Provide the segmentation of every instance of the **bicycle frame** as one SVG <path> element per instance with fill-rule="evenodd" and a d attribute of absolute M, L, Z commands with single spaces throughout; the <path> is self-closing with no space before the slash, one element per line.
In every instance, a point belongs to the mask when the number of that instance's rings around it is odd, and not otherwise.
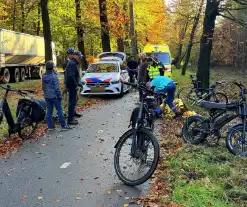
<path fill-rule="evenodd" d="M 10 91 L 6 90 L 5 94 L 2 100 L 0 105 L 0 109 L 2 109 L 2 111 L 6 118 L 8 124 L 8 128 L 9 134 L 15 133 L 18 132 L 19 128 L 19 124 L 16 124 L 14 120 L 11 112 L 10 109 L 7 99 L 7 96 L 9 92 Z"/>
<path fill-rule="evenodd" d="M 143 118 L 143 114 L 145 113 L 149 117 L 148 108 L 145 102 L 144 103 L 145 98 L 143 95 L 141 99 L 140 109 L 139 109 L 137 121 L 135 127 L 135 131 L 133 135 L 132 143 L 131 148 L 131 154 L 134 158 L 136 156 L 136 152 L 139 150 L 145 150 L 144 142 L 144 138 L 142 137 L 137 136 L 137 130 L 140 128 L 144 127 Z"/>
<path fill-rule="evenodd" d="M 207 132 L 207 134 L 213 134 L 219 137 L 219 132 L 222 128 L 224 126 L 231 121 L 240 116 L 235 112 L 231 114 L 227 113 L 228 112 L 231 110 L 221 110 L 217 112 L 214 115 L 204 121 L 210 124 L 209 128 Z"/>

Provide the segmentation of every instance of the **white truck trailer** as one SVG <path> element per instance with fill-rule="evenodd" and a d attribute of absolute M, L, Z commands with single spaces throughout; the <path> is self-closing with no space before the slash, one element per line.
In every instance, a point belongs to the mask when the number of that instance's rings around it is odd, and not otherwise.
<path fill-rule="evenodd" d="M 42 74 L 45 70 L 45 47 L 44 38 L 42 37 L 16 32 L 3 29 L 0 28 L 0 79 L 2 83 L 25 81 L 25 77 L 32 78 L 40 78 Z M 52 45 L 53 61 L 56 66 L 57 61 L 56 60 L 55 45 L 52 41 Z"/>

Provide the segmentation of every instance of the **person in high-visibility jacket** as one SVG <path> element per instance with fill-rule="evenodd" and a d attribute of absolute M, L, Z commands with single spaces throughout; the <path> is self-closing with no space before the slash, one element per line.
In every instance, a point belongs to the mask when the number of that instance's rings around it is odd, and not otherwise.
<path fill-rule="evenodd" d="M 151 81 L 156 77 L 162 75 L 160 74 L 165 74 L 163 73 L 164 69 L 164 66 L 154 59 L 155 58 L 150 57 L 147 59 L 148 65 L 147 71 L 149 80 Z"/>

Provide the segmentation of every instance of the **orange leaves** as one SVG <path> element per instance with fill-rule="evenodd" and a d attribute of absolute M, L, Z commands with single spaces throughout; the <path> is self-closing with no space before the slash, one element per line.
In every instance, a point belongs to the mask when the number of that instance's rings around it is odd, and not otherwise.
<path fill-rule="evenodd" d="M 22 198 L 22 200 L 26 201 L 27 199 L 27 195 L 24 195 Z"/>

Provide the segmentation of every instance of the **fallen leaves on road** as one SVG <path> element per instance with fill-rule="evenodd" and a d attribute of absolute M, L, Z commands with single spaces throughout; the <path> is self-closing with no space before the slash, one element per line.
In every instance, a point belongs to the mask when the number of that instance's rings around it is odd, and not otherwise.
<path fill-rule="evenodd" d="M 7 140 L 0 142 L 0 156 L 8 156 L 8 154 L 10 151 L 14 152 L 18 150 L 19 147 L 22 143 L 22 139 L 17 136 L 13 137 L 12 139 L 8 140 Z"/>
<path fill-rule="evenodd" d="M 27 196 L 25 194 L 22 198 L 22 200 L 26 201 L 27 200 Z"/>
<path fill-rule="evenodd" d="M 76 197 L 76 200 L 81 200 L 81 197 Z"/>
<path fill-rule="evenodd" d="M 44 147 L 48 145 L 46 144 L 40 144 Z"/>
<path fill-rule="evenodd" d="M 9 156 L 10 154 L 10 152 L 17 152 L 20 146 L 22 145 L 23 141 L 17 134 L 15 135 L 11 135 L 11 138 L 0 142 L 0 156 L 5 157 Z M 33 139 L 37 140 L 42 136 L 46 133 L 45 132 L 46 128 L 47 128 L 45 124 L 40 124 L 38 129 L 35 132 L 32 138 L 29 139 Z"/>
<path fill-rule="evenodd" d="M 62 201 L 60 200 L 56 200 L 56 203 L 60 203 Z"/>
<path fill-rule="evenodd" d="M 11 138 L 3 141 L 0 141 L 0 158 L 1 156 L 5 157 L 9 156 L 9 153 L 18 151 L 19 148 L 22 144 L 22 139 L 17 135 L 11 135 Z M 92 105 L 100 103 L 104 101 L 105 100 L 95 99 L 88 99 L 83 102 L 81 106 L 78 106 L 78 112 L 81 112 L 86 109 L 92 106 Z M 42 92 L 41 82 L 37 83 L 36 82 L 34 83 L 28 83 L 27 87 L 22 88 L 25 89 L 29 89 L 31 88 L 35 90 L 36 91 L 35 95 L 40 98 L 43 98 L 43 90 Z M 38 139 L 46 134 L 47 125 L 44 122 L 43 124 L 39 124 L 32 138 L 30 139 L 33 139 L 38 140 Z M 10 98 L 16 99 L 16 103 L 19 99 L 19 98 L 14 96 Z M 47 145 L 41 145 L 45 147 Z"/>
<path fill-rule="evenodd" d="M 39 196 L 38 199 L 41 200 L 43 199 L 43 196 Z"/>
<path fill-rule="evenodd" d="M 172 203 L 167 204 L 161 203 L 162 198 L 168 198 L 171 194 L 171 184 L 167 181 L 171 176 L 172 172 L 170 170 L 169 166 L 164 165 L 164 160 L 161 158 L 163 157 L 165 158 L 171 156 L 175 156 L 176 154 L 182 146 L 182 141 L 178 138 L 174 132 L 174 129 L 181 129 L 183 124 L 183 120 L 173 120 L 166 117 L 160 131 L 160 135 L 161 139 L 159 140 L 160 146 L 161 160 L 160 158 L 159 164 L 155 172 L 151 181 L 151 187 L 147 196 L 142 197 L 136 200 L 136 204 L 141 205 L 145 207 L 179 207 L 179 205 Z"/>

